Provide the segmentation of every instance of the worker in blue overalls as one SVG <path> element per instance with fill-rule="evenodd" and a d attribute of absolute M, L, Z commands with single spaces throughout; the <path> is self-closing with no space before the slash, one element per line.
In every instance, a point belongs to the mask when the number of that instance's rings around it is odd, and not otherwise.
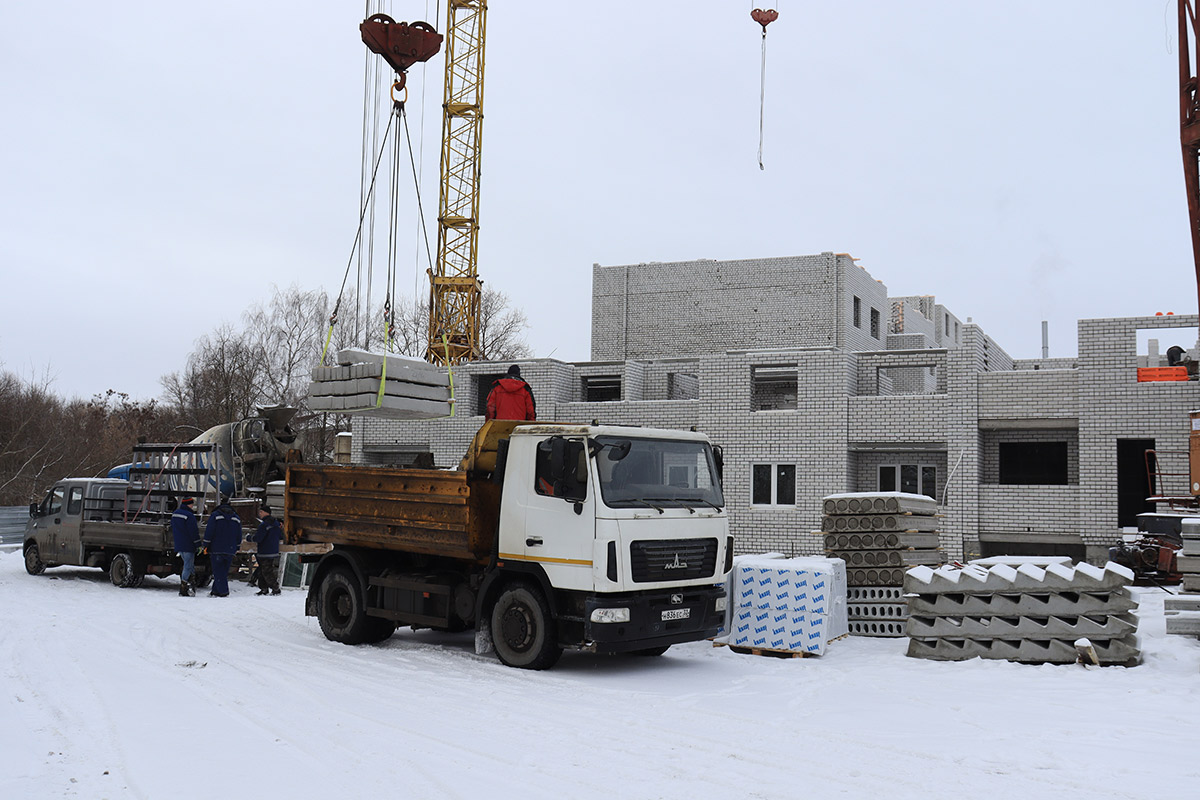
<path fill-rule="evenodd" d="M 233 557 L 238 551 L 242 538 L 242 530 L 240 517 L 228 503 L 228 497 L 222 497 L 221 502 L 209 516 L 204 536 L 204 545 L 209 549 L 213 580 L 210 596 L 224 597 L 229 593 L 228 576 Z"/>
<path fill-rule="evenodd" d="M 192 508 L 194 498 L 186 497 L 181 500 L 179 507 L 173 513 L 171 519 L 171 527 L 174 549 L 182 561 L 180 596 L 194 596 L 195 592 L 191 582 L 193 577 L 196 552 L 201 542 L 197 518 Z"/>

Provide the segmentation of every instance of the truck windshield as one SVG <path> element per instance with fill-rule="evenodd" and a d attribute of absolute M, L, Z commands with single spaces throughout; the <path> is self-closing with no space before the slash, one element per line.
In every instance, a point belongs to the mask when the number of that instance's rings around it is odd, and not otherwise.
<path fill-rule="evenodd" d="M 593 440 L 601 447 L 595 458 L 603 502 L 610 507 L 722 507 L 724 503 L 710 446 L 705 442 L 697 441 L 599 436 Z"/>

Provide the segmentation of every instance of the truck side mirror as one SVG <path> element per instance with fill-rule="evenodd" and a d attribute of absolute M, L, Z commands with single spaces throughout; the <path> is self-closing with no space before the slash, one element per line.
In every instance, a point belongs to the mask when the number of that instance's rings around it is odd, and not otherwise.
<path fill-rule="evenodd" d="M 37 503 L 30 503 L 29 508 L 29 514 L 30 518 L 39 516 Z"/>
<path fill-rule="evenodd" d="M 556 436 L 549 439 L 550 449 L 550 475 L 556 481 L 560 480 L 563 476 L 565 467 L 565 441 L 562 437 Z"/>
<path fill-rule="evenodd" d="M 719 445 L 713 445 L 712 448 L 714 458 L 714 462 L 716 467 L 718 480 L 723 484 L 723 470 L 724 464 L 723 447 Z"/>

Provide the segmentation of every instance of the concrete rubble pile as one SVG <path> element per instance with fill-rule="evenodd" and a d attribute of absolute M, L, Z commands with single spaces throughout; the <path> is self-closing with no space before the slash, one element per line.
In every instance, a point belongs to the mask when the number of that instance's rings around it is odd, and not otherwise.
<path fill-rule="evenodd" d="M 737 557 L 726 583 L 728 602 L 724 629 L 714 642 L 748 650 L 819 655 L 824 653 L 829 642 L 847 633 L 845 565 L 838 560 L 818 557 L 784 558 L 780 553 Z"/>
<path fill-rule="evenodd" d="M 308 393 L 310 408 L 316 411 L 362 414 L 395 419 L 430 419 L 448 416 L 452 410 L 448 374 L 442 369 L 420 360 L 399 356 L 372 353 L 357 349 L 343 349 L 337 355 L 338 366 L 313 368 Z M 383 382 L 383 394 L 378 393 Z"/>
<path fill-rule="evenodd" d="M 1073 663 L 1080 657 L 1075 642 L 1086 638 L 1101 665 L 1136 665 L 1141 659 L 1137 638 L 1136 602 L 1128 591 L 1134 575 L 1128 568 L 1110 562 L 1102 568 L 1083 563 L 1073 566 L 1053 563 L 1043 569 L 1033 564 L 984 566 L 977 565 L 912 568 L 904 579 L 909 614 L 905 629 L 910 638 L 907 656 L 952 661 L 974 658 L 998 659 L 1028 663 Z"/>
<path fill-rule="evenodd" d="M 1165 598 L 1164 605 L 1166 632 L 1172 634 L 1200 636 L 1200 518 L 1187 518 L 1181 522 L 1183 546 L 1177 557 L 1177 567 L 1183 575 L 1182 594 Z"/>
<path fill-rule="evenodd" d="M 947 559 L 939 547 L 936 500 L 925 495 L 896 492 L 833 494 L 824 498 L 822 530 L 826 555 L 845 561 L 847 567 L 849 631 L 856 636 L 904 637 L 907 608 L 900 591 L 906 570 L 918 565 L 942 565 Z"/>

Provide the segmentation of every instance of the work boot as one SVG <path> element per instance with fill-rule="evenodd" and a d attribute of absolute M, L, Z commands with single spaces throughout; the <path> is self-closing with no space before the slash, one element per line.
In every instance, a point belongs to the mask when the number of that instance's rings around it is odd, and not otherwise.
<path fill-rule="evenodd" d="M 180 587 L 179 592 L 180 596 L 190 596 L 194 595 L 194 592 L 189 585 L 188 581 L 181 579 Z"/>
<path fill-rule="evenodd" d="M 270 592 L 271 595 L 280 595 L 281 592 L 279 588 L 273 588 Z"/>
<path fill-rule="evenodd" d="M 257 593 L 256 591 L 256 596 L 268 595 L 268 590 L 264 589 L 260 589 Z"/>

